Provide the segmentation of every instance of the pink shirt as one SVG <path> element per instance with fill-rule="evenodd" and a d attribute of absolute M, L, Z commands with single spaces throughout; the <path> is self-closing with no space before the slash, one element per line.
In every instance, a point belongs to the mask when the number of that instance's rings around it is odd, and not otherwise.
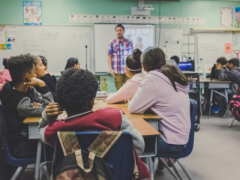
<path fill-rule="evenodd" d="M 3 84 L 3 85 L 7 83 L 5 82 L 12 81 L 11 76 L 8 69 L 4 69 L 1 73 L 1 75 L 0 80 L 1 78 L 0 82 L 1 80 L 1 84 Z"/>
<path fill-rule="evenodd" d="M 106 101 L 108 103 L 114 103 L 119 102 L 125 100 L 132 99 L 137 91 L 138 88 L 141 82 L 145 76 L 145 74 L 143 73 L 137 73 L 130 79 L 116 92 L 107 98 Z"/>
<path fill-rule="evenodd" d="M 169 79 L 165 75 L 160 72 L 156 71 L 150 71 L 145 77 L 141 83 L 135 95 L 129 104 L 129 109 L 130 113 L 143 113 L 149 108 L 158 115 L 163 118 L 159 123 L 159 127 L 160 135 L 165 142 L 169 144 L 180 145 L 184 145 L 188 142 L 191 124 L 190 117 L 190 102 L 188 94 L 189 86 L 183 86 L 177 83 L 175 83 L 178 91 L 175 91 Z"/>

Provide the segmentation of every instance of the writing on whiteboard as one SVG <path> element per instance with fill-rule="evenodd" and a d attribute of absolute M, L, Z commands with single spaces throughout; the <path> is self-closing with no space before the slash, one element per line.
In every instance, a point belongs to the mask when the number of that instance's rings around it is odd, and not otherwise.
<path fill-rule="evenodd" d="M 39 36 L 41 40 L 57 40 L 58 38 L 61 34 L 61 32 L 56 30 L 50 29 L 43 29 L 41 33 L 40 32 L 40 36 Z"/>

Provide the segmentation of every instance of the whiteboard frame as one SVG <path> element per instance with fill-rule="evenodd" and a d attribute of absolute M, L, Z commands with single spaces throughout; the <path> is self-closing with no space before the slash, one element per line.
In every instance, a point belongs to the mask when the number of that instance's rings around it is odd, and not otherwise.
<path fill-rule="evenodd" d="M 95 42 L 94 44 L 95 40 L 95 25 L 112 25 L 116 24 L 116 25 L 119 23 L 94 23 L 93 26 L 93 44 L 94 42 L 93 49 L 93 73 L 96 75 L 108 75 L 111 73 L 109 72 L 96 72 L 95 69 Z M 156 24 L 140 23 L 139 24 L 133 23 L 120 23 L 118 24 L 127 25 L 153 25 L 154 27 L 154 37 L 155 35 L 154 42 L 154 46 L 156 46 Z"/>

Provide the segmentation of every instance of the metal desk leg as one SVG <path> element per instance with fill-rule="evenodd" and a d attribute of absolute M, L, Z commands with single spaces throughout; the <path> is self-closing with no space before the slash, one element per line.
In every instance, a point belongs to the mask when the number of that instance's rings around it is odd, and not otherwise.
<path fill-rule="evenodd" d="M 208 118 L 210 118 L 211 111 L 212 99 L 213 93 L 213 89 L 211 89 L 210 101 L 209 108 L 209 114 Z"/>
<path fill-rule="evenodd" d="M 39 180 L 39 172 L 40 168 L 41 158 L 42 144 L 39 139 L 37 149 L 36 163 L 35 172 L 35 180 Z"/>
<path fill-rule="evenodd" d="M 226 88 L 225 90 L 225 94 L 226 98 L 225 96 L 226 100 L 227 108 L 225 113 L 224 116 L 225 118 L 228 112 L 229 107 L 228 100 L 228 94 Z"/>

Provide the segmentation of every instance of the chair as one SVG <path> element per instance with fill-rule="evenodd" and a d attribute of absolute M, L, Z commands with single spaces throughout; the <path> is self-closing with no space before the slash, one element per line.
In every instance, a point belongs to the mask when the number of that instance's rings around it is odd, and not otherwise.
<path fill-rule="evenodd" d="M 182 180 L 182 178 L 176 168 L 172 160 L 172 158 L 177 159 L 177 160 L 178 163 L 185 173 L 189 180 L 191 180 L 193 179 L 190 174 L 187 170 L 181 163 L 178 159 L 186 157 L 190 155 L 193 149 L 194 143 L 194 138 L 195 122 L 195 118 L 197 106 L 196 102 L 194 100 L 190 99 L 190 109 L 191 127 L 189 136 L 189 140 L 186 148 L 184 151 L 173 153 L 165 153 L 157 154 L 157 155 L 164 164 L 169 171 L 175 178 L 175 179 L 180 180 L 178 179 Z M 171 163 L 176 174 L 173 172 L 161 157 L 164 157 L 169 159 Z M 154 164 L 157 164 L 158 160 L 158 158 L 153 159 L 155 160 Z"/>
<path fill-rule="evenodd" d="M 113 172 L 114 180 L 132 180 L 133 178 L 134 161 L 132 136 L 128 133 L 127 132 L 123 132 L 119 139 L 118 139 L 108 152 L 104 157 L 104 159 L 112 171 Z M 88 132 L 75 132 L 82 150 L 85 151 L 89 151 L 86 149 L 90 146 L 100 133 L 101 132 L 92 131 Z M 53 163 L 53 174 L 54 174 L 58 164 L 60 164 L 60 163 L 64 156 L 59 140 L 57 138 L 57 143 L 55 149 L 55 153 L 54 157 L 55 161 Z"/>
<path fill-rule="evenodd" d="M 6 154 L 6 161 L 9 165 L 14 166 L 18 166 L 17 170 L 16 170 L 11 179 L 12 180 L 14 180 L 18 178 L 29 164 L 35 164 L 36 160 L 36 158 L 18 159 L 14 158 L 11 154 L 7 143 L 5 143 L 1 145 L 6 147 L 2 147 L 2 149 Z M 0 105 L 0 119 L 2 127 L 0 128 L 5 129 L 5 132 L 3 133 L 6 133 L 6 129 L 5 120 L 3 114 L 3 105 Z M 2 131 L 1 134 L 2 136 Z"/>

